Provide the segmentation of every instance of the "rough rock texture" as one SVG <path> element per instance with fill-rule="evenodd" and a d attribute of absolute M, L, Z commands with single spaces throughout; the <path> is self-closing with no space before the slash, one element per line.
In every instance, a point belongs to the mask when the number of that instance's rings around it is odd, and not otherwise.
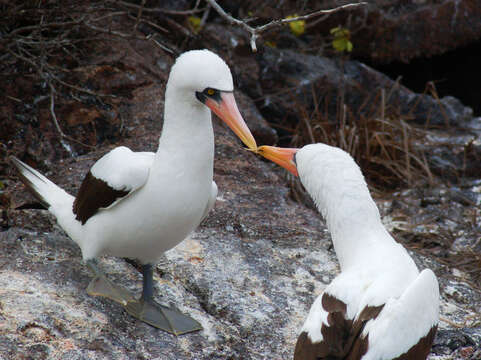
<path fill-rule="evenodd" d="M 386 1 L 382 8 L 371 7 L 364 19 L 361 10 L 358 14 L 369 26 L 356 33 L 353 39 L 356 43 L 356 54 L 365 57 L 369 57 L 375 60 L 385 62 L 396 60 L 406 61 L 418 57 L 430 57 L 461 46 L 466 45 L 477 40 L 481 37 L 481 25 L 478 20 L 481 15 L 481 4 L 476 0 L 422 0 L 409 2 L 397 1 Z"/>
<path fill-rule="evenodd" d="M 440 100 L 424 94 L 417 94 L 390 79 L 383 74 L 358 61 L 338 61 L 324 57 L 303 54 L 290 50 L 282 50 L 267 48 L 261 52 L 259 62 L 263 70 L 260 76 L 260 84 L 263 90 L 264 99 L 260 106 L 263 113 L 268 114 L 273 118 L 281 119 L 287 116 L 296 116 L 302 107 L 313 108 L 314 96 L 320 106 L 328 105 L 328 115 L 333 119 L 338 112 L 336 103 L 343 87 L 346 94 L 344 100 L 350 111 L 355 112 L 371 112 L 373 108 L 380 109 L 381 89 L 386 92 L 385 101 L 387 105 L 396 106 L 401 115 L 409 115 L 409 120 L 422 124 L 428 124 L 432 126 L 438 126 L 447 124 L 461 126 L 472 118 L 472 110 L 453 97 L 446 97 Z"/>
<path fill-rule="evenodd" d="M 351 30 L 352 35 L 351 39 L 354 44 L 353 54 L 358 57 L 384 63 L 395 61 L 408 62 L 412 59 L 421 57 L 426 58 L 476 42 L 481 38 L 481 25 L 478 20 L 481 15 L 481 3 L 476 0 L 371 0 L 365 2 L 369 5 L 352 8 L 335 13 L 323 21 L 311 21 L 315 25 L 310 25 L 301 41 L 305 40 L 309 45 L 311 49 L 322 49 L 322 40 L 316 43 L 317 34 L 328 34 L 331 29 L 340 25 Z M 344 1 L 322 0 L 306 3 L 286 1 L 281 4 L 271 0 L 268 6 L 260 7 L 255 3 L 251 4 L 251 9 L 254 14 L 261 17 L 264 22 L 268 22 L 270 18 L 281 18 L 292 13 L 308 13 L 316 9 L 328 9 L 347 3 L 354 3 L 358 1 Z M 285 34 L 280 34 L 271 38 L 278 42 L 280 47 L 288 47 L 299 43 L 296 39 Z"/>
<path fill-rule="evenodd" d="M 241 149 L 225 128 L 216 126 L 217 136 L 215 178 L 220 190 L 216 207 L 196 233 L 165 255 L 158 266 L 156 281 L 160 301 L 178 306 L 181 310 L 191 314 L 203 324 L 205 331 L 176 338 L 152 328 L 132 318 L 117 305 L 103 299 L 89 297 L 84 290 L 89 281 L 89 275 L 81 260 L 79 249 L 64 235 L 47 212 L 39 210 L 9 210 L 12 226 L 0 234 L 0 292 L 0 334 L 4 340 L 0 345 L 0 356 L 7 358 L 103 358 L 218 359 L 287 359 L 291 357 L 297 333 L 314 298 L 336 275 L 338 267 L 328 235 L 318 214 L 289 199 L 282 172 Z M 421 267 L 431 267 L 440 278 L 442 298 L 440 333 L 433 351 L 438 354 L 450 354 L 470 346 L 481 347 L 481 329 L 478 324 L 481 307 L 481 292 L 464 282 L 465 274 L 454 272 L 428 258 L 413 254 Z M 105 257 L 101 263 L 112 279 L 135 292 L 140 292 L 140 273 L 124 260 Z M 53 164 L 53 178 L 63 185 L 79 178 L 99 153 Z M 145 137 L 145 142 L 155 141 L 155 135 Z M 12 191 L 22 191 L 19 184 Z"/>
<path fill-rule="evenodd" d="M 376 118 L 380 116 L 380 109 L 384 107 L 405 121 L 430 128 L 449 128 L 429 136 L 429 140 L 417 145 L 425 152 L 433 171 L 454 181 L 461 176 L 479 177 L 481 173 L 481 119 L 472 117 L 472 109 L 463 105 L 458 99 L 449 96 L 439 99 L 426 94 L 417 94 L 370 67 L 356 60 L 342 61 L 314 55 L 300 54 L 292 50 L 283 50 L 266 48 L 258 54 L 258 61 L 261 69 L 259 81 L 263 97 L 258 97 L 257 104 L 262 114 L 274 124 L 280 124 L 281 133 L 287 122 L 294 129 L 302 116 L 307 121 L 321 113 L 324 119 L 333 123 L 339 123 L 339 102 L 343 101 L 347 111 L 356 122 L 360 113 L 367 118 Z"/>

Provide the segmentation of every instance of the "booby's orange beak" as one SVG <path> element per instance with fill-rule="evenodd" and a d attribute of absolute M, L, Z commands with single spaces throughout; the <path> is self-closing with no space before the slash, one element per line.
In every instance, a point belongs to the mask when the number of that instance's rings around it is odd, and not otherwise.
<path fill-rule="evenodd" d="M 295 154 L 298 150 L 297 148 L 284 148 L 269 146 L 259 146 L 255 152 L 283 167 L 290 172 L 296 176 L 299 176 L 294 158 Z"/>
<path fill-rule="evenodd" d="M 205 100 L 204 104 L 210 108 L 219 118 L 225 122 L 240 139 L 250 150 L 254 151 L 258 148 L 255 140 L 248 127 L 244 121 L 238 109 L 234 96 L 232 92 L 225 92 L 221 91 L 220 95 L 217 99 L 208 97 Z"/>

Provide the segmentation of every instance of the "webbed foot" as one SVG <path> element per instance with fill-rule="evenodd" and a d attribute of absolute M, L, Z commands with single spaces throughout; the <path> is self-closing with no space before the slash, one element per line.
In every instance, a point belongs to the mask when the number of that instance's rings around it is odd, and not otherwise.
<path fill-rule="evenodd" d="M 150 325 L 178 336 L 187 333 L 203 329 L 200 323 L 188 316 L 176 310 L 164 306 L 157 303 L 152 300 L 148 302 L 142 299 L 129 302 L 125 307 L 126 311 L 131 315 L 144 322 Z"/>
<path fill-rule="evenodd" d="M 87 288 L 87 294 L 94 296 L 102 296 L 121 304 L 129 314 L 142 321 L 150 325 L 175 335 L 179 335 L 203 329 L 200 323 L 188 316 L 176 310 L 164 306 L 157 303 L 153 300 L 153 269 L 152 265 L 148 264 L 142 266 L 143 280 L 143 290 L 141 300 L 136 300 L 130 292 L 123 288 L 116 285 L 106 277 L 105 273 L 99 268 L 95 259 L 87 260 L 88 267 L 94 272 L 95 276 L 92 280 Z"/>
<path fill-rule="evenodd" d="M 107 298 L 125 306 L 130 302 L 135 300 L 132 294 L 127 290 L 114 284 L 104 276 L 95 276 L 88 285 L 87 289 L 87 293 L 92 296 L 101 296 Z"/>

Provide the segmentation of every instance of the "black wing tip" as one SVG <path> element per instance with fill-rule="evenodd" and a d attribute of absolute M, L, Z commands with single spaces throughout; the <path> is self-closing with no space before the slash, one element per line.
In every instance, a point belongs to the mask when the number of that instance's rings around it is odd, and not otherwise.
<path fill-rule="evenodd" d="M 32 172 L 26 164 L 16 157 L 10 154 L 9 159 L 15 167 L 17 174 L 19 178 L 26 187 L 31 194 L 38 200 L 45 209 L 49 209 L 50 205 L 42 195 L 36 190 L 34 185 L 30 179 L 24 175 L 24 172 L 28 172 L 43 182 L 45 181 L 37 176 L 39 175 Z"/>

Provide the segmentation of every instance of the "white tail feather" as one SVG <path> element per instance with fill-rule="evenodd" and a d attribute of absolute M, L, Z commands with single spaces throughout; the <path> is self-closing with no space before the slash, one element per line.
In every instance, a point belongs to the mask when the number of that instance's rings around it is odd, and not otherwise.
<path fill-rule="evenodd" d="M 18 171 L 22 181 L 35 197 L 37 197 L 48 210 L 56 217 L 59 224 L 75 242 L 79 243 L 81 230 L 81 226 L 80 222 L 76 220 L 72 210 L 73 207 L 74 197 L 51 181 L 39 172 L 12 155 L 10 159 Z"/>

